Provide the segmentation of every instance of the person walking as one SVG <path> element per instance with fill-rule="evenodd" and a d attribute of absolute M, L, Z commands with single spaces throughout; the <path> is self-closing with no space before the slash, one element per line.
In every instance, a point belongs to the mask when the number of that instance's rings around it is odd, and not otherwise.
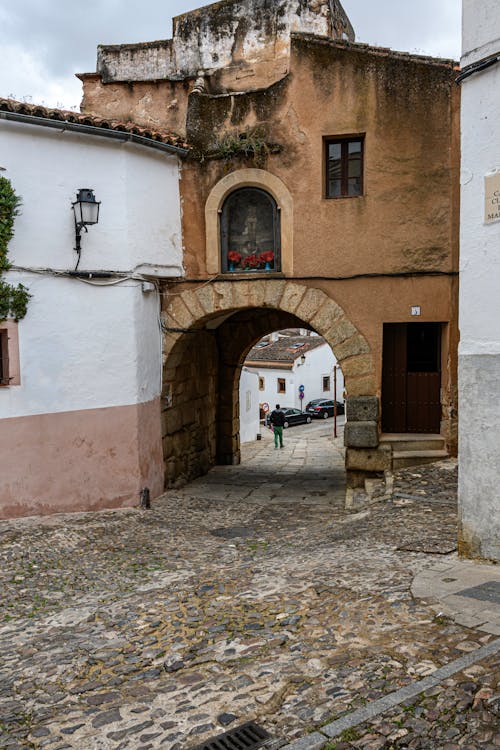
<path fill-rule="evenodd" d="M 283 449 L 283 431 L 285 420 L 285 414 L 281 409 L 279 404 L 276 404 L 276 408 L 273 411 L 270 416 L 270 422 L 273 427 L 274 435 L 274 439 L 275 449 L 279 448 L 278 447 L 278 441 L 279 443 L 279 447 Z"/>

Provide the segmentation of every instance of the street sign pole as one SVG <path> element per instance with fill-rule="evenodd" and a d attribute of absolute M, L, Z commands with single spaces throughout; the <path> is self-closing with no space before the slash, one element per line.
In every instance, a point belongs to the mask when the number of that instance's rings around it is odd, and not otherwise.
<path fill-rule="evenodd" d="M 333 374 L 334 380 L 334 438 L 337 438 L 337 365 L 334 365 L 334 370 Z"/>

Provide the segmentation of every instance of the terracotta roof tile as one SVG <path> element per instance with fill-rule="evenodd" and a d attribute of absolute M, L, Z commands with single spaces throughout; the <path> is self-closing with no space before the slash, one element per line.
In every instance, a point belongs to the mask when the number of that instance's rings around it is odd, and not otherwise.
<path fill-rule="evenodd" d="M 125 122 L 72 111 L 46 107 L 42 105 L 20 102 L 12 99 L 0 98 L 0 111 L 4 111 L 44 119 L 48 119 L 127 133 L 183 149 L 190 148 L 180 136 L 170 132 L 144 127 L 130 121 Z"/>
<path fill-rule="evenodd" d="M 291 364 L 302 355 L 326 343 L 322 337 L 318 336 L 288 336 L 279 339 L 264 346 L 262 340 L 249 352 L 246 359 L 246 363 L 251 362 L 283 362 Z"/>

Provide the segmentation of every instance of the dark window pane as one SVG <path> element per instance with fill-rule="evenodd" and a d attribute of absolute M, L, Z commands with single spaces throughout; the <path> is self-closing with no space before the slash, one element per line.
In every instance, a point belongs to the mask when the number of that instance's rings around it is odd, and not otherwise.
<path fill-rule="evenodd" d="M 439 324 L 431 323 L 425 323 L 421 324 L 408 324 L 407 335 L 407 372 L 439 372 L 440 332 L 440 328 Z"/>
<path fill-rule="evenodd" d="M 359 196 L 363 194 L 363 141 L 359 139 L 351 140 L 346 139 L 341 141 L 327 142 L 327 182 L 326 187 L 327 197 L 336 198 L 354 196 Z"/>

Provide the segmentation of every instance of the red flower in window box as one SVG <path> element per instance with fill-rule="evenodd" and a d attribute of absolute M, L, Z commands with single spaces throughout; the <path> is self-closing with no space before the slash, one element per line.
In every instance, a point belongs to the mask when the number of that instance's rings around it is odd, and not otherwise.
<path fill-rule="evenodd" d="M 260 254 L 260 260 L 264 263 L 273 264 L 275 256 L 273 251 L 267 251 Z"/>
<path fill-rule="evenodd" d="M 255 254 L 252 254 L 245 257 L 242 262 L 242 267 L 245 269 L 256 269 L 261 267 L 261 261 L 260 257 Z"/>
<path fill-rule="evenodd" d="M 229 251 L 227 255 L 228 260 L 232 263 L 236 264 L 240 263 L 240 262 L 242 258 L 241 254 L 235 251 Z"/>

